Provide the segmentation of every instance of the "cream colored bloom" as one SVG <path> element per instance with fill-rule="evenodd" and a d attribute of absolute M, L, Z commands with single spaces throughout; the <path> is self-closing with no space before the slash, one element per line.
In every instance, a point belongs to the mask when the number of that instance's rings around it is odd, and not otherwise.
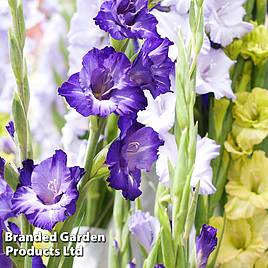
<path fill-rule="evenodd" d="M 268 241 L 268 216 L 266 212 L 263 212 L 250 219 L 231 220 L 226 219 L 224 232 L 221 244 L 219 250 L 216 265 L 220 265 L 221 268 L 253 268 L 255 263 L 260 256 L 264 253 L 267 247 Z M 221 217 L 214 217 L 210 219 L 209 224 L 214 227 L 218 229 L 219 238 L 223 229 L 224 219 Z"/>
<path fill-rule="evenodd" d="M 248 150 L 253 146 L 260 143 L 267 137 L 268 133 L 268 92 L 266 89 L 258 88 L 254 88 L 252 92 L 243 92 L 237 94 L 237 99 L 235 103 L 233 111 L 233 115 L 235 120 L 233 126 L 232 133 L 236 140 L 238 146 L 244 150 Z"/>
<path fill-rule="evenodd" d="M 233 219 L 246 218 L 250 218 L 261 210 L 268 209 L 268 159 L 263 151 L 255 151 L 251 159 L 245 158 L 235 161 L 232 165 L 229 174 L 229 181 L 226 186 L 226 191 L 229 195 L 229 200 L 225 206 L 225 210 L 228 218 Z"/>

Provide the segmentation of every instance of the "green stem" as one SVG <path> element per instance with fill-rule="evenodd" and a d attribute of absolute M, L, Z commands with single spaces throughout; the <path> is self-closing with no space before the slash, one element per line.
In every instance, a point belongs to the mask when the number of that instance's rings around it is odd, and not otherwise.
<path fill-rule="evenodd" d="M 101 132 L 102 132 L 105 125 L 105 121 L 101 118 L 99 119 L 96 117 L 91 117 L 90 123 L 91 122 L 89 138 L 88 139 L 88 143 L 86 151 L 86 157 L 84 165 L 85 169 L 86 172 L 81 184 L 80 187 L 81 189 L 86 184 L 89 179 L 90 181 L 90 176 L 93 164 L 93 160 L 96 154 L 96 152 Z"/>

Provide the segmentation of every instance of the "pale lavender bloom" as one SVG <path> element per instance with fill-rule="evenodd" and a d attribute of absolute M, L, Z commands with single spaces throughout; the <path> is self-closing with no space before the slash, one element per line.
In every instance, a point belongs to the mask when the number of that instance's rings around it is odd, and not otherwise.
<path fill-rule="evenodd" d="M 102 47 L 108 45 L 109 41 L 108 34 L 95 25 L 95 23 L 93 19 L 96 15 L 100 7 L 102 0 L 76 0 L 77 6 L 77 11 L 73 16 L 71 20 L 70 30 L 68 34 L 68 40 L 69 44 L 68 48 L 69 54 L 69 67 L 70 65 L 69 74 L 70 75 L 73 73 L 78 72 L 82 68 L 82 64 L 81 60 L 84 55 L 90 50 L 94 47 Z"/>
<path fill-rule="evenodd" d="M 235 96 L 232 90 L 231 85 L 231 81 L 229 73 L 230 67 L 235 63 L 228 58 L 225 54 L 223 50 L 219 49 L 215 49 L 211 48 L 207 54 L 200 54 L 198 59 L 197 72 L 196 92 L 199 94 L 205 94 L 210 92 L 214 93 L 216 99 L 221 99 L 219 98 L 226 97 L 231 99 L 235 99 Z"/>
<path fill-rule="evenodd" d="M 198 135 L 197 139 L 196 156 L 194 167 L 191 179 L 191 187 L 195 188 L 198 182 L 200 181 L 200 186 L 199 193 L 204 195 L 213 194 L 216 190 L 212 182 L 212 169 L 210 165 L 211 160 L 215 158 L 219 155 L 220 146 L 218 145 L 212 140 L 206 137 L 201 139 Z M 168 133 L 163 137 L 165 144 L 159 148 L 159 157 L 156 163 L 156 172 L 159 177 L 159 179 L 164 185 L 169 186 L 169 173 L 168 166 L 169 160 L 172 165 L 175 169 L 176 164 L 178 160 L 178 155 L 176 141 L 174 135 Z"/>
<path fill-rule="evenodd" d="M 228 45 L 232 42 L 234 38 L 240 38 L 244 35 L 249 32 L 253 29 L 253 25 L 249 23 L 243 21 L 243 17 L 246 13 L 243 5 L 247 0 L 235 0 L 231 1 L 221 0 L 206 0 L 204 2 L 205 26 L 206 30 L 210 35 L 211 40 L 215 43 L 221 44 L 224 47 Z"/>
<path fill-rule="evenodd" d="M 189 21 L 188 4 L 190 3 L 185 3 L 181 1 L 177 2 L 172 0 L 170 1 L 162 1 L 160 8 L 156 8 L 151 12 L 155 16 L 158 21 L 157 30 L 162 38 L 166 37 L 174 43 L 169 50 L 169 56 L 172 60 L 176 60 L 178 53 L 178 34 L 181 29 L 186 45 L 190 43 L 189 42 L 191 37 L 191 31 Z M 204 39 L 202 48 L 200 53 L 206 54 L 210 49 L 210 42 L 206 34 L 204 34 Z M 167 11 L 163 11 L 162 8 L 167 8 Z"/>
<path fill-rule="evenodd" d="M 159 220 L 149 214 L 149 212 L 145 212 L 138 210 L 130 217 L 129 222 L 129 229 L 132 234 L 137 241 L 145 248 L 148 254 L 151 250 L 157 238 L 160 231 L 160 225 Z"/>
<path fill-rule="evenodd" d="M 162 2 L 161 0 L 161 5 L 164 6 L 174 6 L 179 14 L 187 14 L 189 12 L 191 0 L 163 0 Z"/>

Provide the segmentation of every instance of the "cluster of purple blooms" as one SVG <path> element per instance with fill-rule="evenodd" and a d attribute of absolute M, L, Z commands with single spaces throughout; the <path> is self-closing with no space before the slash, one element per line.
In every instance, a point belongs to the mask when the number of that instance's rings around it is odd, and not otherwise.
<path fill-rule="evenodd" d="M 170 77 L 174 69 L 174 63 L 168 56 L 169 48 L 173 43 L 166 38 L 160 38 L 156 30 L 157 19 L 148 11 L 148 0 L 107 0 L 102 4 L 99 12 L 94 20 L 101 29 L 108 32 L 115 39 L 146 39 L 132 64 L 124 53 L 115 51 L 113 47 L 106 47 L 102 49 L 93 48 L 83 58 L 81 71 L 72 75 L 59 89 L 59 94 L 64 97 L 70 106 L 83 116 L 97 115 L 104 118 L 112 113 L 120 116 L 119 122 L 120 136 L 111 144 L 106 161 L 110 170 L 108 181 L 114 189 L 121 190 L 125 199 L 134 200 L 142 193 L 139 188 L 141 181 L 141 170 L 149 171 L 152 165 L 157 160 L 158 149 L 163 143 L 158 134 L 152 128 L 144 126 L 136 121 L 138 111 L 146 109 L 147 101 L 143 90 L 149 90 L 153 98 L 170 91 L 171 84 Z"/>

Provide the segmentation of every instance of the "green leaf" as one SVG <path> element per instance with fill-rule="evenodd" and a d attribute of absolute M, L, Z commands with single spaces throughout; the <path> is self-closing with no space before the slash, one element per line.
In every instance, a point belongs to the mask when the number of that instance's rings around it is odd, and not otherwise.
<path fill-rule="evenodd" d="M 90 175 L 91 178 L 95 178 L 98 175 L 102 174 L 106 174 L 108 169 L 108 168 L 105 164 L 106 159 L 110 144 L 106 146 L 94 157 L 93 163 Z"/>
<path fill-rule="evenodd" d="M 191 194 L 191 199 L 189 208 L 187 214 L 185 227 L 184 234 L 184 240 L 187 241 L 188 241 L 190 233 L 191 230 L 195 221 L 197 205 L 199 193 L 200 185 L 200 181 L 199 181 L 194 192 L 192 193 Z"/>
<path fill-rule="evenodd" d="M 17 92 L 16 91 L 13 99 L 12 110 L 12 111 L 14 119 L 15 128 L 17 137 L 18 137 L 18 141 L 21 153 L 21 159 L 23 159 L 23 160 L 27 158 L 27 138 L 28 130 L 27 121 L 25 111 L 22 103 L 20 97 L 19 97 Z"/>
<path fill-rule="evenodd" d="M 113 38 L 110 38 L 110 43 L 113 48 L 118 52 L 125 52 L 127 48 L 129 41 L 129 39 L 117 40 Z"/>
<path fill-rule="evenodd" d="M 72 268 L 73 266 L 74 257 L 72 256 L 70 256 L 66 257 L 62 256 L 63 261 L 61 263 L 60 267 L 65 268 Z M 79 225 L 78 224 L 77 228 L 76 237 L 79 234 L 80 228 L 84 218 L 85 214 L 84 212 L 82 217 L 81 217 Z M 75 248 L 77 243 L 75 242 L 74 242 L 70 244 L 69 248 L 71 247 Z"/>
<path fill-rule="evenodd" d="M 10 163 L 6 163 L 5 168 L 5 172 L 4 170 L 5 176 L 4 174 L 5 179 L 11 188 L 15 191 L 19 182 L 19 175 L 17 171 L 15 169 Z"/>
<path fill-rule="evenodd" d="M 8 34 L 9 38 L 10 56 L 11 65 L 16 79 L 17 84 L 20 84 L 23 79 L 22 71 L 23 69 L 23 61 L 22 59 L 23 57 L 21 53 L 21 48 L 20 50 L 19 44 L 15 36 L 13 31 L 9 30 Z"/>

